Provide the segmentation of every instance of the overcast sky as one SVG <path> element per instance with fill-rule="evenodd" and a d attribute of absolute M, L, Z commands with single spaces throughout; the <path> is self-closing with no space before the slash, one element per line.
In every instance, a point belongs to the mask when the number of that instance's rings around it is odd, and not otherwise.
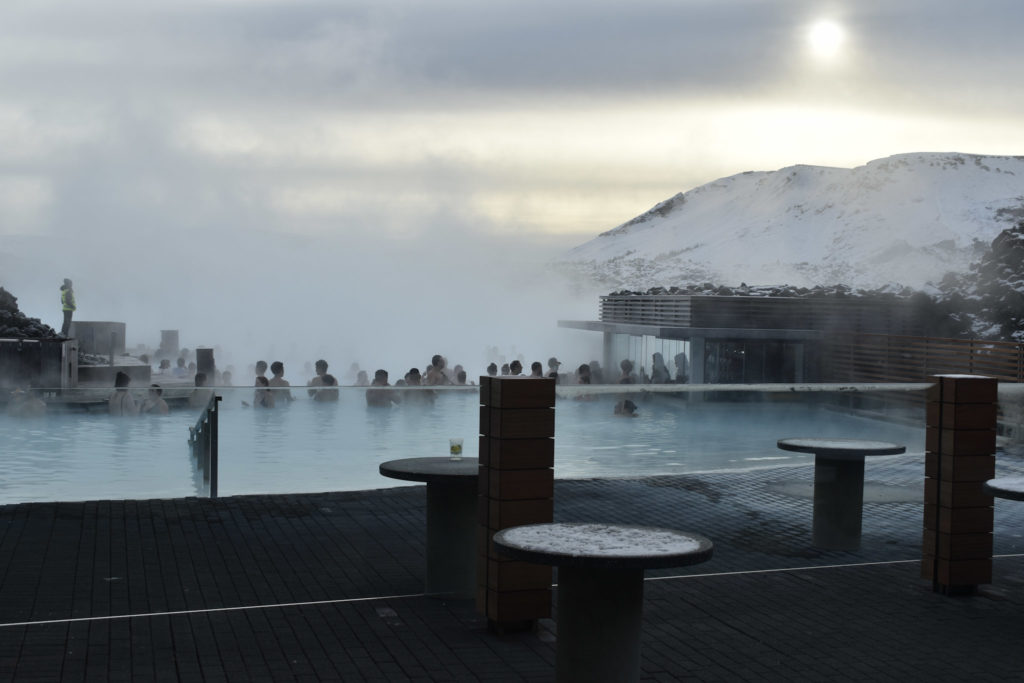
<path fill-rule="evenodd" d="M 466 288 L 446 268 L 497 279 L 497 270 L 530 271 L 554 254 L 628 220 L 673 194 L 730 174 L 807 163 L 850 167 L 891 154 L 920 151 L 1024 155 L 1024 4 L 1017 0 L 863 0 L 840 2 L 729 0 L 398 1 L 180 0 L 176 2 L 5 0 L 0 6 L 0 284 L 14 291 L 31 314 L 60 323 L 51 301 L 62 277 L 76 277 L 87 319 L 133 319 L 148 329 L 210 322 L 175 318 L 199 296 L 212 295 L 218 316 L 229 310 L 248 320 L 308 292 L 312 299 L 294 314 L 313 318 L 338 312 L 315 299 L 337 282 L 358 292 L 369 282 L 396 290 L 444 279 L 451 287 L 432 294 L 450 298 Z M 393 320 L 398 299 L 379 315 Z"/>

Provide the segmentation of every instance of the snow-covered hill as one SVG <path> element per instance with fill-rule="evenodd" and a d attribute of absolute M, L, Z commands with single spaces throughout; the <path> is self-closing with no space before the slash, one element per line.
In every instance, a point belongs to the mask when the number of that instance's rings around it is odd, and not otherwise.
<path fill-rule="evenodd" d="M 567 252 L 556 265 L 559 269 L 593 280 L 610 289 L 624 287 L 640 289 L 708 281 L 725 284 L 786 284 L 802 286 L 842 284 L 866 289 L 899 285 L 926 289 L 950 271 L 964 271 L 1001 231 L 1024 219 L 1024 157 L 998 157 L 951 153 L 913 153 L 877 160 L 853 169 L 801 165 L 770 172 L 749 172 L 724 178 L 670 198 L 640 216 Z"/>

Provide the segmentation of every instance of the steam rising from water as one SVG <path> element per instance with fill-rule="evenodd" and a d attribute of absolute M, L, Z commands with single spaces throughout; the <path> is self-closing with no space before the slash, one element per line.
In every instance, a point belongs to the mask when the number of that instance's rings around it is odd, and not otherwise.
<path fill-rule="evenodd" d="M 287 378 L 302 382 L 302 363 L 324 357 L 339 376 L 353 361 L 369 371 L 382 366 L 396 379 L 411 367 L 424 367 L 435 352 L 445 355 L 451 365 L 462 363 L 471 379 L 485 371 L 488 347 L 495 347 L 510 360 L 521 353 L 527 362 L 556 355 L 568 364 L 599 357 L 600 335 L 557 329 L 557 319 L 595 317 L 598 292 L 571 292 L 566 282 L 545 268 L 546 260 L 566 246 L 558 241 L 486 235 L 461 217 L 435 217 L 416 232 L 401 233 L 364 224 L 342 227 L 319 236 L 284 234 L 288 226 L 231 223 L 202 230 L 156 230 L 145 220 L 134 230 L 87 221 L 82 230 L 64 229 L 57 239 L 12 239 L 3 261 L 3 285 L 18 297 L 22 312 L 60 328 L 59 286 L 64 276 L 74 279 L 79 308 L 75 319 L 126 321 L 129 351 L 138 343 L 158 347 L 161 329 L 178 329 L 182 347 L 218 346 L 217 365 L 235 364 L 236 378 L 256 359 L 285 361 Z"/>

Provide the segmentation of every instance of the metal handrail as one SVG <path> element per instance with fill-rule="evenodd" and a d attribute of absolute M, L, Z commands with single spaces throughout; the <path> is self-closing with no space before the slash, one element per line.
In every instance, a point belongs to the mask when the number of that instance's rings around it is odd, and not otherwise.
<path fill-rule="evenodd" d="M 216 499 L 218 495 L 218 404 L 222 399 L 220 395 L 212 394 L 207 404 L 202 410 L 194 427 L 190 427 L 189 443 L 192 457 L 196 459 L 197 472 L 202 473 L 203 485 L 209 498 Z"/>

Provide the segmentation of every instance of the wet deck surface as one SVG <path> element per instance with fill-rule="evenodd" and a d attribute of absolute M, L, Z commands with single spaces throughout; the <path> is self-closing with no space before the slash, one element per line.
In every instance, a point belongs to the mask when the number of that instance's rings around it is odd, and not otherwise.
<path fill-rule="evenodd" d="M 557 619 L 541 621 L 538 632 L 493 636 L 471 602 L 423 597 L 425 486 L 362 492 L 172 500 L 0 505 L 0 680 L 165 680 L 169 681 L 300 680 L 553 680 Z M 555 520 L 663 525 L 707 535 L 716 545 L 713 560 L 687 569 L 647 572 L 642 671 L 645 680 L 1021 680 L 1020 634 L 1024 624 L 1024 502 L 995 500 L 995 579 L 976 596 L 952 598 L 936 594 L 919 576 L 924 459 L 910 455 L 871 459 L 866 468 L 866 484 L 876 495 L 865 499 L 862 548 L 856 552 L 820 551 L 810 547 L 812 466 L 642 479 L 555 481 Z M 1024 474 L 1024 461 L 1000 458 L 999 475 Z"/>

